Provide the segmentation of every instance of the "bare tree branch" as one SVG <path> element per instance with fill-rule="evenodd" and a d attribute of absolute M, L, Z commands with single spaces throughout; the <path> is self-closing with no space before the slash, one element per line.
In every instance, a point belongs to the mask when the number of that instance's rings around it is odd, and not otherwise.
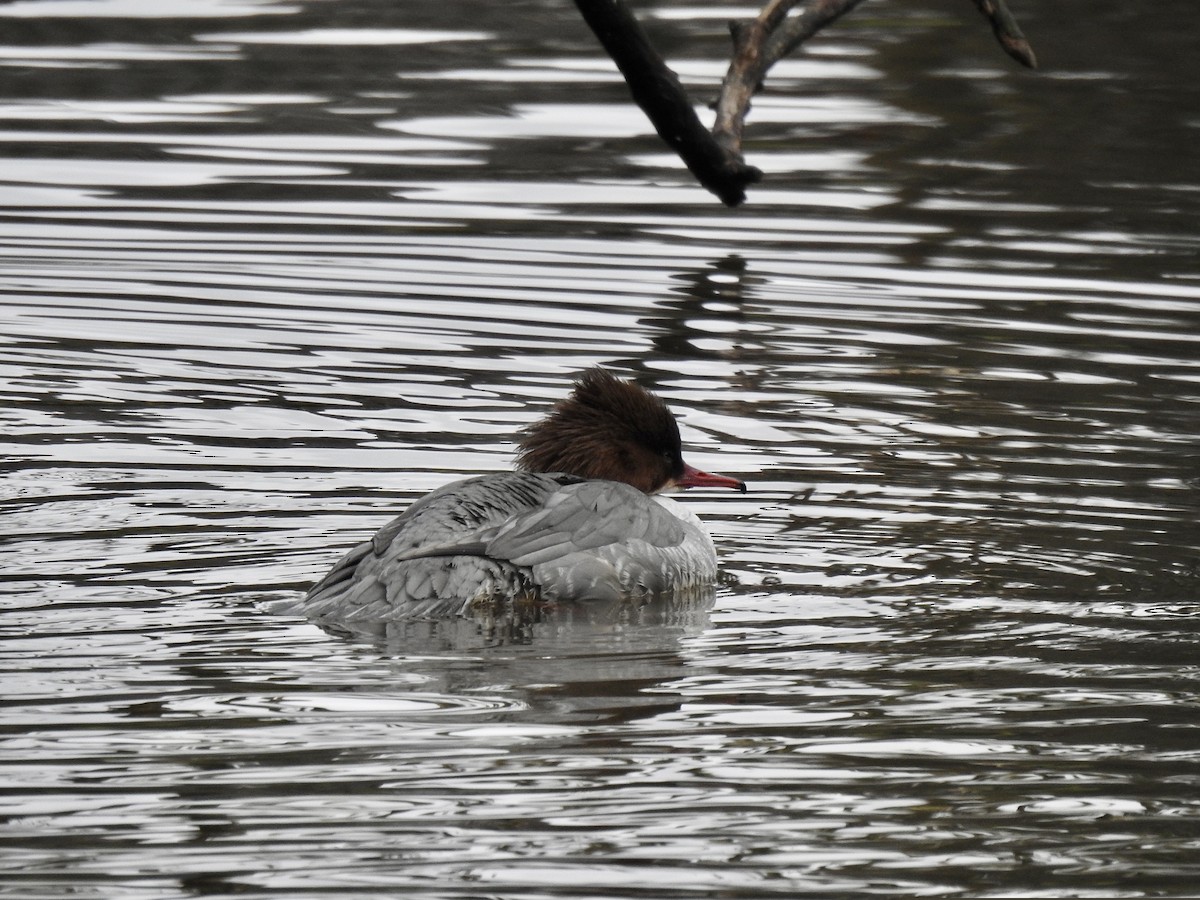
<path fill-rule="evenodd" d="M 800 15 L 782 22 L 774 35 L 770 39 L 767 50 L 772 64 L 787 55 L 793 52 L 803 43 L 822 29 L 853 9 L 865 0 L 809 0 Z"/>
<path fill-rule="evenodd" d="M 759 90 L 769 68 L 823 28 L 865 0 L 810 0 L 799 15 L 789 18 L 788 14 L 801 0 L 770 0 L 756 19 L 749 23 L 734 22 L 730 25 L 734 43 L 734 55 L 722 85 L 713 132 L 717 140 L 730 152 L 739 154 L 745 118 L 749 110 L 752 96 Z"/>
<path fill-rule="evenodd" d="M 731 207 L 744 202 L 746 186 L 761 180 L 762 172 L 744 161 L 741 148 L 745 122 L 754 94 L 761 90 L 767 73 L 776 62 L 797 50 L 804 42 L 866 0 L 768 0 L 755 19 L 730 23 L 734 51 L 715 106 L 716 116 L 711 132 L 701 123 L 678 77 L 656 52 L 638 22 L 621 0 L 574 0 L 583 17 L 621 71 L 636 102 L 646 114 L 660 136 L 676 152 L 702 185 Z M 1036 68 L 1035 55 L 1004 0 L 972 0 L 989 22 L 1004 51 L 1029 68 Z M 803 2 L 803 7 L 795 16 L 790 13 Z"/>
<path fill-rule="evenodd" d="M 768 36 L 776 29 L 799 0 L 770 0 L 756 19 L 748 23 L 731 20 L 729 26 L 734 45 L 734 53 L 723 81 L 719 98 L 715 105 L 716 120 L 712 130 L 717 141 L 731 153 L 739 153 L 745 118 L 750 106 L 751 96 L 760 89 L 767 70 L 772 63 L 761 52 Z"/>
<path fill-rule="evenodd" d="M 700 121 L 677 76 L 655 51 L 637 20 L 619 0 L 574 0 L 586 22 L 622 72 L 637 104 L 646 114 L 660 136 L 675 151 L 704 187 L 718 196 L 726 205 L 736 206 L 745 200 L 745 186 L 761 179 L 761 170 L 745 164 L 740 154 L 727 151 Z"/>
<path fill-rule="evenodd" d="M 1029 68 L 1037 69 L 1037 62 L 1034 52 L 1004 0 L 972 0 L 992 26 L 994 35 L 1007 54 Z"/>

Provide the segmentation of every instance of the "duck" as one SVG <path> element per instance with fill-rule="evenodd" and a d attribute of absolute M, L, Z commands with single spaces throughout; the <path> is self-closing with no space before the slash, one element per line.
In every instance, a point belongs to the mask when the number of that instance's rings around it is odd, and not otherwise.
<path fill-rule="evenodd" d="M 689 488 L 748 489 L 742 480 L 700 470 L 684 462 L 678 424 L 668 405 L 657 394 L 597 366 L 576 377 L 569 395 L 518 435 L 515 471 L 482 475 L 449 483 L 421 497 L 368 540 L 352 548 L 306 594 L 301 605 L 304 615 L 326 626 L 464 617 L 526 601 L 553 608 L 558 604 L 644 602 L 712 590 L 718 573 L 714 542 L 696 515 L 666 494 Z"/>

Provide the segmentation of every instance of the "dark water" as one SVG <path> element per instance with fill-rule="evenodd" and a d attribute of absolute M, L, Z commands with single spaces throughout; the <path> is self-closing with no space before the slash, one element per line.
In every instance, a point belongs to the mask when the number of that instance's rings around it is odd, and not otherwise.
<path fill-rule="evenodd" d="M 18 0 L 0 8 L 0 371 L 4 396 L 0 641 L 0 896 L 25 898 L 338 897 L 634 898 L 808 896 L 1095 897 L 1189 896 L 1200 881 L 1200 501 L 1200 168 L 1200 77 L 1192 0 L 1139 5 L 1013 2 L 1045 70 L 1017 71 L 968 3 L 872 1 L 778 70 L 752 113 L 747 152 L 769 175 L 742 210 L 727 211 L 691 183 L 658 143 L 566 1 L 506 3 Z M 640 377 L 678 410 L 693 464 L 746 478 L 752 493 L 688 497 L 714 533 L 726 578 L 711 610 L 649 624 L 546 622 L 524 636 L 486 635 L 466 623 L 416 631 L 387 646 L 342 641 L 273 611 L 417 495 L 459 475 L 507 468 L 513 434 L 594 362 Z M 703 99 L 722 75 L 727 10 L 657 1 L 640 10 L 688 83 Z"/>

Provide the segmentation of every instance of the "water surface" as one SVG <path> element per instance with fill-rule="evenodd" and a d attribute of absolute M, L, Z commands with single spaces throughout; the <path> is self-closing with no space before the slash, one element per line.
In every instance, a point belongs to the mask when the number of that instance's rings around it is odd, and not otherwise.
<path fill-rule="evenodd" d="M 749 122 L 748 159 L 768 172 L 743 209 L 727 211 L 692 183 L 655 137 L 568 4 L 44 0 L 0 8 L 0 320 L 4 477 L 0 667 L 0 895 L 25 898 L 366 897 L 640 898 L 810 896 L 1084 897 L 1187 896 L 1200 878 L 1200 717 L 1197 713 L 1200 514 L 1200 187 L 1193 162 L 1200 78 L 1184 0 L 1160 0 L 1154 16 L 1084 3 L 1013 4 L 1046 67 L 1039 75 L 1014 69 L 969 4 L 871 2 L 774 73 Z M 515 634 L 461 623 L 414 627 L 381 644 L 341 640 L 276 610 L 415 497 L 454 478 L 509 467 L 513 433 L 564 394 L 574 373 L 599 362 L 656 389 L 677 409 L 692 464 L 747 479 L 750 494 L 691 493 L 720 550 L 724 579 L 712 607 L 642 622 L 548 619 Z M 639 10 L 698 99 L 716 87 L 727 55 L 726 9 L 660 1 Z"/>

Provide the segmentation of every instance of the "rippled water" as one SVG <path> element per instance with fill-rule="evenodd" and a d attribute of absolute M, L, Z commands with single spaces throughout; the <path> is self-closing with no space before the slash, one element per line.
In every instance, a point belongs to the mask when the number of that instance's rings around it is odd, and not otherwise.
<path fill-rule="evenodd" d="M 1195 169 L 1200 83 L 1186 0 L 1161 0 L 1153 16 L 1083 2 L 1014 3 L 1046 71 L 1015 72 L 968 4 L 871 2 L 778 71 L 751 116 L 749 158 L 769 173 L 742 210 L 727 211 L 691 183 L 654 137 L 568 4 L 20 0 L 0 8 L 0 361 L 5 399 L 0 677 L 0 895 L 26 898 L 337 897 L 1188 896 L 1200 877 L 1200 734 L 1197 617 L 1200 612 L 1200 188 Z M 415 627 L 384 646 L 343 641 L 274 611 L 417 495 L 458 476 L 508 467 L 511 437 L 594 362 L 638 376 L 678 410 L 693 464 L 746 478 L 752 493 L 686 498 L 711 525 L 725 576 L 713 608 L 644 624 L 546 620 L 524 634 L 482 633 L 468 622 Z M 641 9 L 687 83 L 704 96 L 721 78 L 728 10 L 658 1 Z"/>

